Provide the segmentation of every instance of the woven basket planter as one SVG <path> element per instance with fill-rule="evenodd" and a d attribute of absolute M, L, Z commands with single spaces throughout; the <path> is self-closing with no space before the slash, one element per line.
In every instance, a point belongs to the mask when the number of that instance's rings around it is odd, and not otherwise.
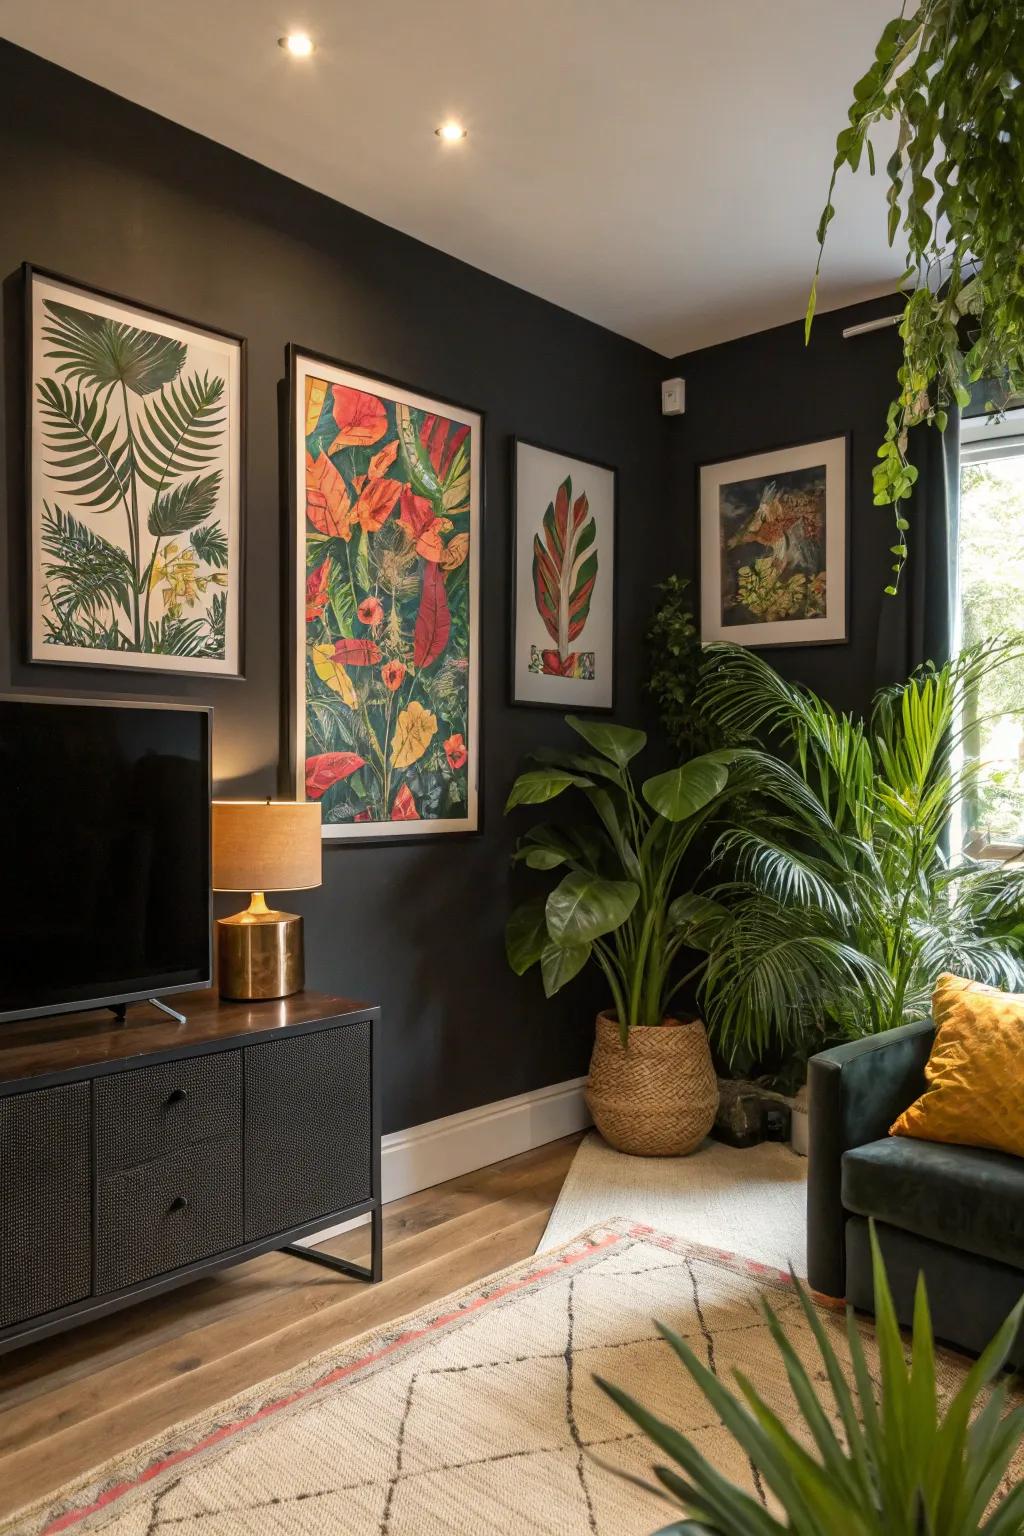
<path fill-rule="evenodd" d="M 622 1046 L 617 1020 L 608 1012 L 597 1015 L 595 1041 L 585 1096 L 596 1126 L 605 1140 L 617 1150 L 640 1156 L 686 1155 L 697 1148 L 711 1129 L 720 1097 L 703 1022 L 667 1020 L 660 1026 L 636 1026 L 629 1030 L 627 1047 Z"/>

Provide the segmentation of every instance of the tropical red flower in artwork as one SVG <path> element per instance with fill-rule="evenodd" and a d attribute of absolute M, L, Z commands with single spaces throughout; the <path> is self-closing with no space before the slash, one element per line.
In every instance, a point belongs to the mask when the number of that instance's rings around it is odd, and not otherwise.
<path fill-rule="evenodd" d="M 377 442 L 384 434 L 387 424 L 386 408 L 381 400 L 375 395 L 342 385 L 332 385 L 334 421 L 339 428 L 339 434 L 327 451 L 332 454 L 347 446 L 365 447 Z"/>
<path fill-rule="evenodd" d="M 381 668 L 381 676 L 385 685 L 390 691 L 395 692 L 405 678 L 407 670 L 404 664 L 396 660 L 390 660 Z"/>
<path fill-rule="evenodd" d="M 357 521 L 367 533 L 378 531 L 390 515 L 398 501 L 402 488 L 399 482 L 389 478 L 367 479 L 364 483 L 352 513 L 353 522 Z"/>
<path fill-rule="evenodd" d="M 383 608 L 378 598 L 374 596 L 369 596 L 360 603 L 357 610 L 358 619 L 364 624 L 372 627 L 380 624 L 383 618 Z"/>
<path fill-rule="evenodd" d="M 329 580 L 332 564 L 332 556 L 327 556 L 307 577 L 305 598 L 306 602 L 306 620 L 307 624 L 323 616 L 329 594 Z"/>
<path fill-rule="evenodd" d="M 444 550 L 440 534 L 445 524 L 450 527 L 450 521 L 436 517 L 433 505 L 429 498 L 422 497 L 413 492 L 410 486 L 404 485 L 401 492 L 399 523 L 415 541 L 417 553 L 425 559 L 436 563 L 441 560 Z"/>
<path fill-rule="evenodd" d="M 444 750 L 449 764 L 452 769 L 457 771 L 466 764 L 468 755 L 463 735 L 459 733 L 455 733 L 444 741 Z"/>
<path fill-rule="evenodd" d="M 407 784 L 403 784 L 398 791 L 393 802 L 390 820 L 397 821 L 421 819 L 412 794 Z"/>
<path fill-rule="evenodd" d="M 373 480 L 382 477 L 393 464 L 398 455 L 399 445 L 397 437 L 388 443 L 373 456 L 368 467 L 368 479 Z"/>
<path fill-rule="evenodd" d="M 305 771 L 306 794 L 308 799 L 319 799 L 329 787 L 340 779 L 349 777 L 365 765 L 365 760 L 354 752 L 329 752 L 306 758 Z"/>
<path fill-rule="evenodd" d="M 354 823 L 365 823 L 373 820 L 373 815 L 372 811 L 368 809 L 364 809 L 355 815 L 353 819 Z"/>

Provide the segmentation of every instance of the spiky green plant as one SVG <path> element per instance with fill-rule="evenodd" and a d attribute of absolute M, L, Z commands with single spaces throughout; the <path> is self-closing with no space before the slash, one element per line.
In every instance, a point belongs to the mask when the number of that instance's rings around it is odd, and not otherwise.
<path fill-rule="evenodd" d="M 699 995 L 712 1035 L 725 1057 L 744 1064 L 779 1045 L 793 1047 L 830 1035 L 854 1035 L 889 1028 L 926 1013 L 935 979 L 945 969 L 1010 989 L 1024 986 L 1024 869 L 947 856 L 944 837 L 955 807 L 971 792 L 981 764 L 958 759 L 966 730 L 965 701 L 976 697 L 982 678 L 997 668 L 1023 664 L 1024 641 L 1006 638 L 972 648 L 941 668 L 925 667 L 900 686 L 879 692 L 868 721 L 839 712 L 805 688 L 789 683 L 749 649 L 722 646 L 701 688 L 700 706 L 714 724 L 752 744 L 731 754 L 732 776 L 754 789 L 759 803 L 715 842 L 709 896 L 718 906 L 718 918 L 687 937 L 709 953 Z"/>
<path fill-rule="evenodd" d="M 635 1480 L 684 1510 L 686 1519 L 664 1528 L 661 1536 L 904 1536 L 1019 1536 L 1024 1527 L 1024 1481 L 1003 1489 L 1024 1431 L 1024 1408 L 1009 1406 L 1010 1387 L 997 1379 L 1007 1362 L 1024 1314 L 1022 1297 L 945 1407 L 939 1403 L 933 1333 L 924 1280 L 919 1276 L 916 1290 L 910 1363 L 906 1358 L 881 1254 L 873 1228 L 871 1233 L 879 1375 L 877 1394 L 852 1309 L 846 1314 L 851 1384 L 808 1293 L 794 1278 L 803 1316 L 820 1352 L 822 1372 L 808 1373 L 765 1298 L 761 1306 L 793 1392 L 803 1434 L 796 1436 L 739 1370 L 735 1373 L 737 1393 L 723 1383 L 670 1328 L 657 1327 L 778 1503 L 778 1516 L 718 1472 L 693 1442 L 610 1382 L 594 1379 L 676 1466 L 655 1465 L 656 1486 Z M 827 1377 L 831 1403 L 822 1401 L 814 1377 Z"/>

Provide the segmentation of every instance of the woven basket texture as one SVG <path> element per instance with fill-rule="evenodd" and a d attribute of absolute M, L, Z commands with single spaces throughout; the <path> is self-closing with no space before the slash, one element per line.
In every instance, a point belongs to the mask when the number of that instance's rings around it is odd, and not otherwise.
<path fill-rule="evenodd" d="M 635 1026 L 630 1029 L 626 1046 L 622 1045 L 618 1024 L 612 1014 L 598 1013 L 586 1097 L 594 1122 L 604 1139 L 617 1150 L 639 1156 L 671 1156 L 691 1153 L 704 1141 L 713 1123 L 720 1096 L 703 1022 L 668 1020 L 658 1026 Z"/>

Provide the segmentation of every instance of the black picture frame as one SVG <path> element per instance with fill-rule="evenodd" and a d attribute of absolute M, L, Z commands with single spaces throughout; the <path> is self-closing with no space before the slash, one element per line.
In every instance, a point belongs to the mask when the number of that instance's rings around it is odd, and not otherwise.
<path fill-rule="evenodd" d="M 853 482 L 853 433 L 849 428 L 817 434 L 813 437 L 782 442 L 772 441 L 743 451 L 700 461 L 694 468 L 694 504 L 696 508 L 697 548 L 696 572 L 694 581 L 696 618 L 703 643 L 714 643 L 717 637 L 705 637 L 703 622 L 703 600 L 704 596 L 702 475 L 705 470 L 771 454 L 799 450 L 842 440 L 844 457 L 842 481 L 844 500 L 842 528 L 844 567 L 842 587 L 844 603 L 844 623 L 842 636 L 781 641 L 755 638 L 759 626 L 749 626 L 750 641 L 729 640 L 753 650 L 797 649 L 849 644 L 852 591 L 851 542 Z"/>
<path fill-rule="evenodd" d="M 515 434 L 510 440 L 510 535 L 508 591 L 509 609 L 507 647 L 507 702 L 511 707 L 567 713 L 582 713 L 608 717 L 614 714 L 617 706 L 619 683 L 618 648 L 618 579 L 620 527 L 619 506 L 619 468 L 584 454 Z M 612 478 L 612 557 L 611 632 L 612 682 L 610 703 L 603 705 L 573 702 L 521 699 L 516 694 L 516 630 L 518 606 L 518 457 L 521 446 L 556 455 L 611 474 Z"/>
<path fill-rule="evenodd" d="M 427 844 L 477 840 L 483 835 L 485 818 L 485 746 L 483 686 L 486 659 L 483 602 L 487 517 L 486 451 L 487 413 L 476 406 L 435 392 L 427 387 L 370 369 L 363 363 L 342 359 L 316 348 L 289 341 L 285 349 L 285 374 L 280 399 L 281 463 L 284 480 L 282 530 L 283 539 L 281 604 L 283 617 L 281 659 L 282 678 L 282 757 L 278 779 L 284 794 L 300 799 L 305 791 L 299 768 L 296 643 L 299 632 L 299 578 L 298 551 L 300 527 L 304 528 L 304 508 L 299 508 L 297 496 L 297 434 L 293 429 L 297 411 L 298 358 L 360 376 L 369 388 L 378 385 L 425 396 L 437 405 L 473 415 L 479 420 L 479 482 L 477 603 L 480 610 L 475 637 L 478 655 L 475 707 L 476 731 L 476 825 L 462 829 L 419 832 L 405 837 L 371 832 L 357 838 L 322 837 L 323 849 L 412 848 Z"/>
<path fill-rule="evenodd" d="M 22 265 L 25 361 L 24 370 L 24 455 L 25 597 L 24 660 L 29 666 L 94 667 L 114 675 L 135 674 L 226 681 L 245 681 L 246 669 L 247 465 L 248 343 L 247 337 L 118 292 L 87 283 L 64 273 L 26 261 Z M 238 450 L 239 519 L 238 524 L 238 664 L 234 671 L 147 665 L 141 662 L 127 666 L 102 660 L 34 655 L 33 626 L 34 539 L 33 534 L 33 409 L 32 387 L 34 371 L 33 308 L 33 284 L 36 279 L 62 284 L 103 301 L 116 304 L 229 342 L 239 347 Z"/>

